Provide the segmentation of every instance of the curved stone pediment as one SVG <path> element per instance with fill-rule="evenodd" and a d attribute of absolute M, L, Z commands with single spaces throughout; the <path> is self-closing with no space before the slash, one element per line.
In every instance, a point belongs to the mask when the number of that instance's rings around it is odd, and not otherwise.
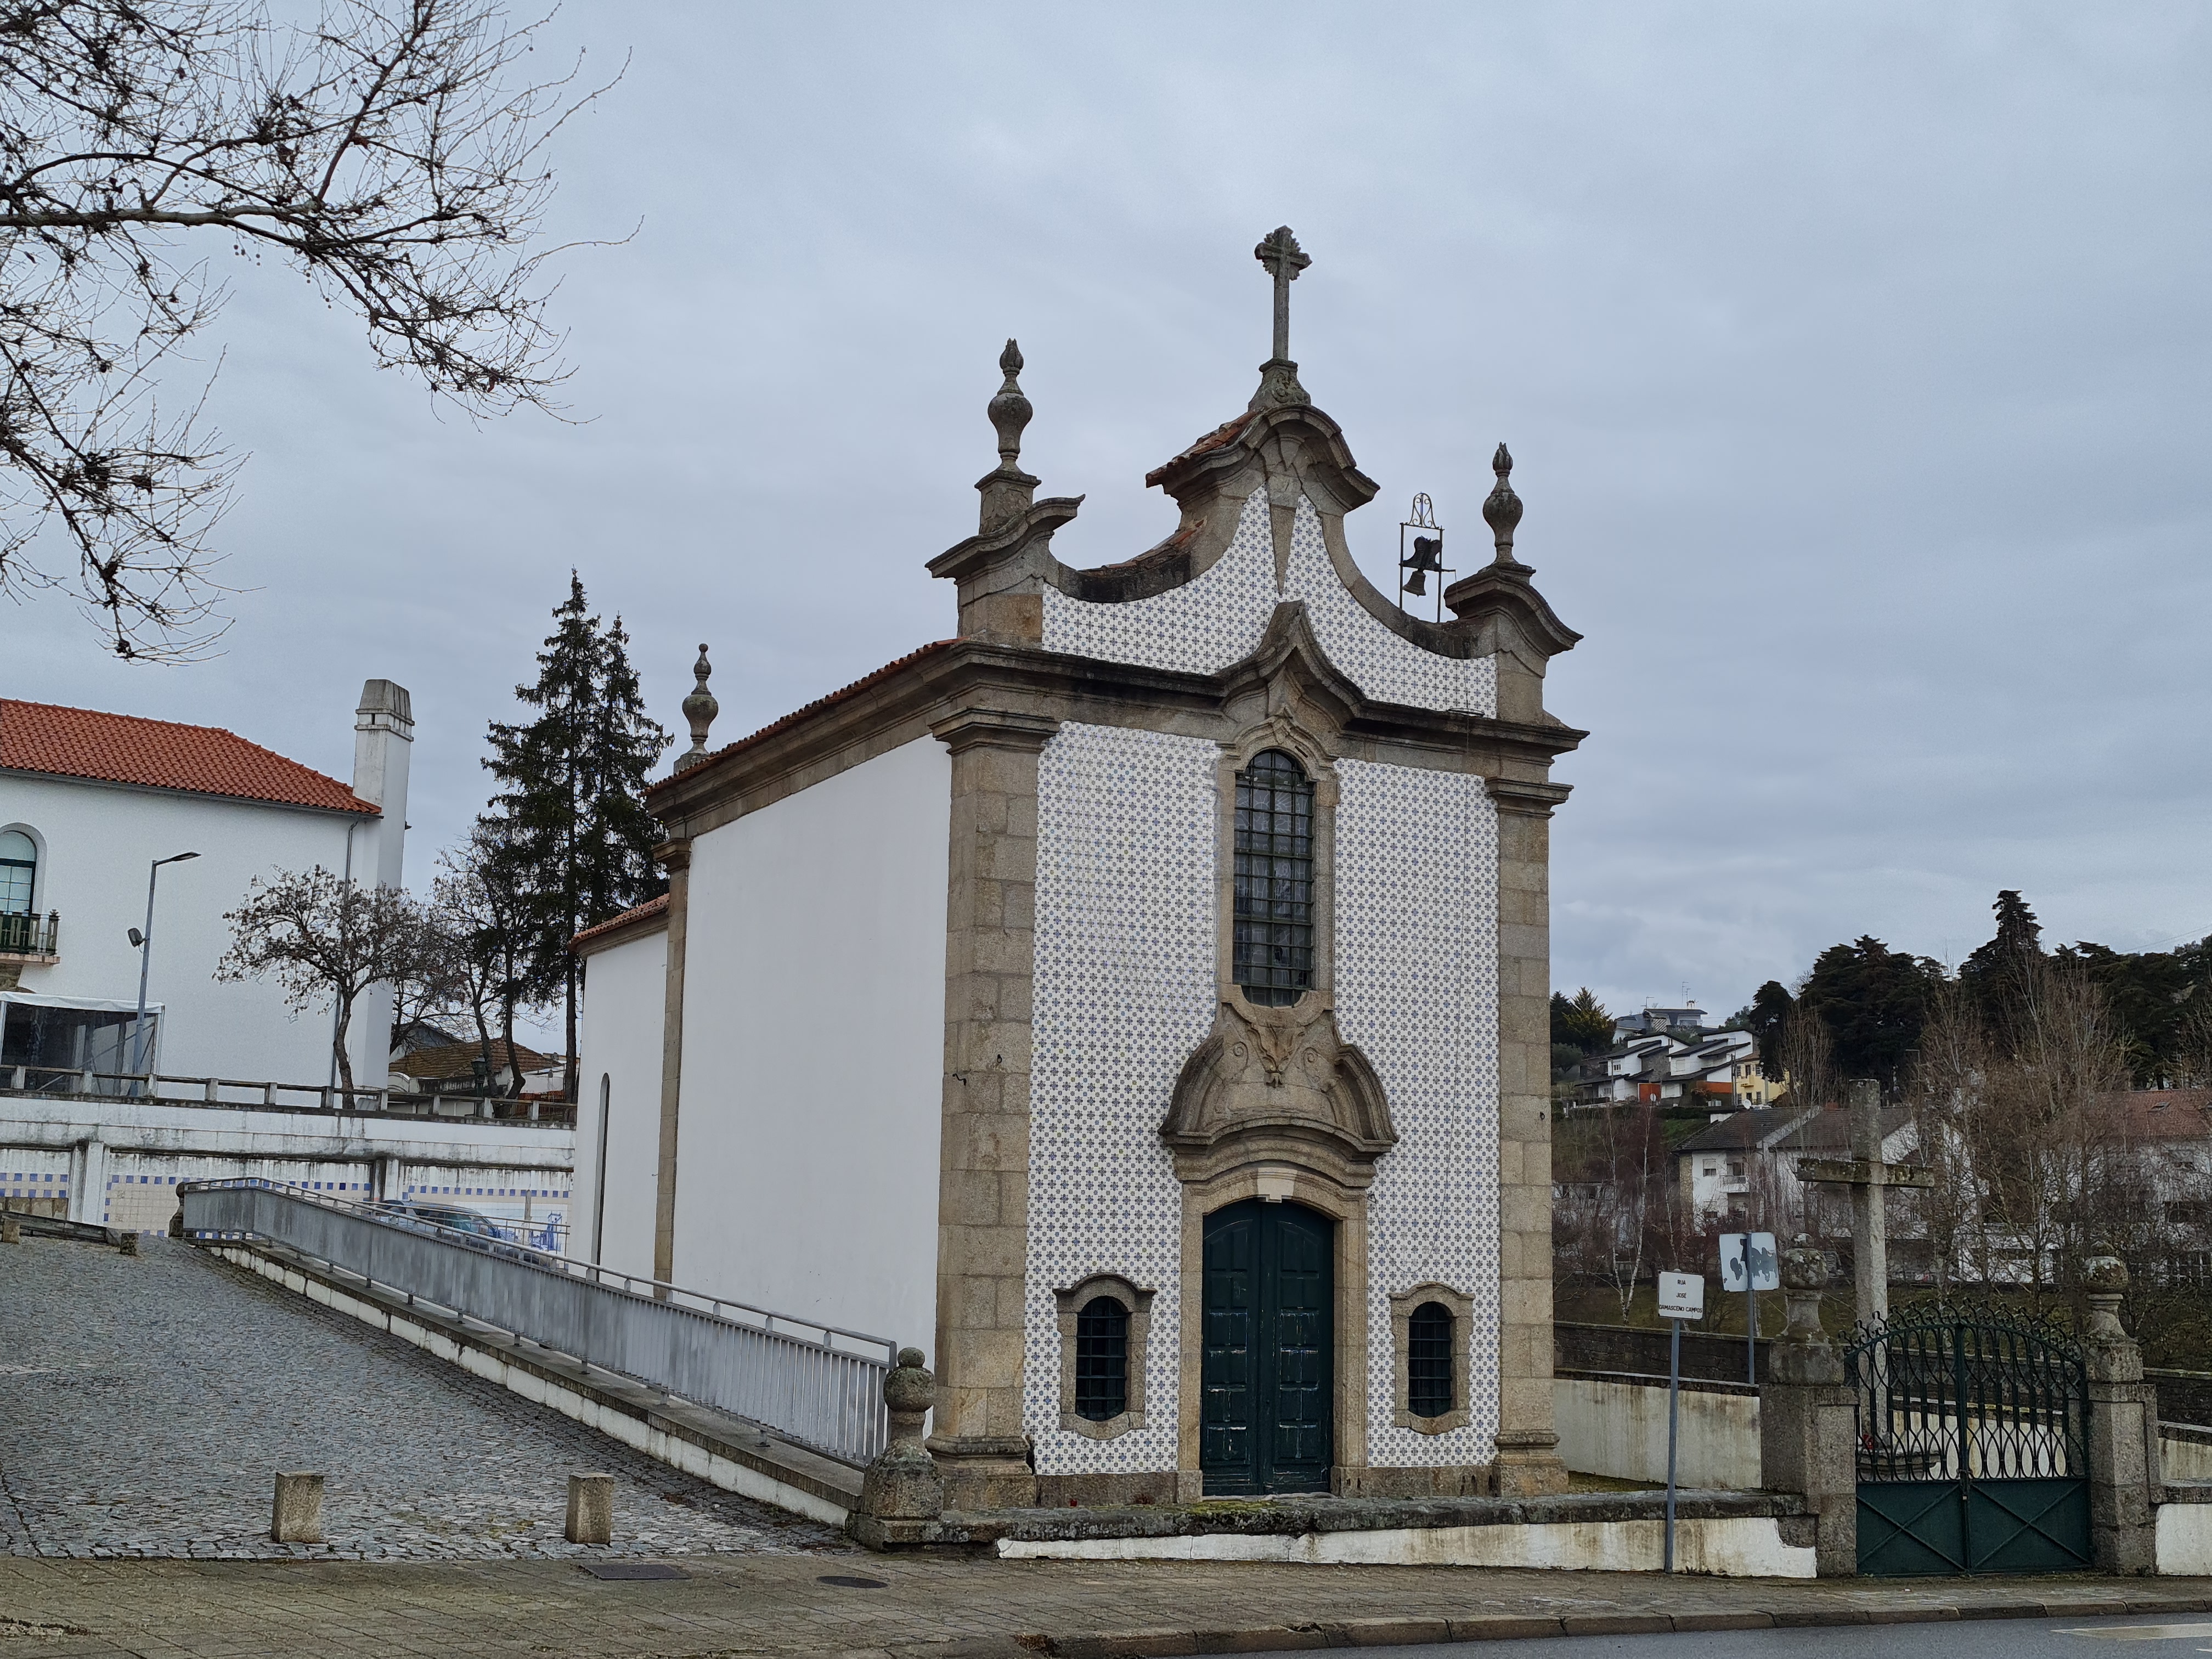
<path fill-rule="evenodd" d="M 1321 1167 L 1347 1186 L 1364 1187 L 1372 1180 L 1375 1162 L 1398 1139 L 1381 1082 L 1363 1052 L 1342 1038 L 1329 1003 L 1312 993 L 1289 1007 L 1264 1007 L 1226 999 L 1218 1005 L 1213 1029 L 1182 1066 L 1161 1130 L 1182 1180 L 1205 1180 L 1248 1161 L 1283 1162 Z"/>

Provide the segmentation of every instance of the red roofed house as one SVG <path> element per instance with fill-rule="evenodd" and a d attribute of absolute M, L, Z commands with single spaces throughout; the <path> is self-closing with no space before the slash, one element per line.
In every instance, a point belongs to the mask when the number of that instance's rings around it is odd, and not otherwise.
<path fill-rule="evenodd" d="M 163 1074 L 314 1084 L 331 1070 L 330 1012 L 295 1015 L 270 983 L 217 984 L 211 975 L 230 939 L 222 914 L 236 908 L 254 877 L 317 866 L 384 884 L 402 885 L 405 801 L 413 725 L 408 691 L 386 679 L 368 682 L 356 714 L 354 776 L 350 787 L 222 729 L 0 698 L 0 1065 L 117 1073 L 131 1070 L 142 959 L 131 932 L 145 929 L 149 866 L 191 853 L 159 870 L 148 979 L 149 1060 Z M 386 1079 L 391 1006 L 372 990 L 356 1006 L 350 1034 L 356 1080 L 374 1086 Z"/>

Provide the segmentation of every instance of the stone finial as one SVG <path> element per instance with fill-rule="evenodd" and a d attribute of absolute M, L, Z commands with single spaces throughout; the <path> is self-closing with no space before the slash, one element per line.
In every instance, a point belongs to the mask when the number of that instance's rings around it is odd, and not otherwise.
<path fill-rule="evenodd" d="M 1018 378 L 1025 363 L 1016 340 L 1009 337 L 999 361 L 1004 383 L 988 404 L 988 415 L 996 434 L 1000 465 L 976 483 L 981 498 L 979 530 L 987 532 L 1018 518 L 1032 506 L 1038 479 L 1023 471 L 1018 464 L 1022 434 L 1034 415 L 1033 406 L 1021 389 Z"/>
<path fill-rule="evenodd" d="M 707 739 L 709 728 L 719 712 L 719 703 L 708 687 L 712 668 L 708 658 L 708 644 L 702 641 L 694 667 L 695 686 L 684 700 L 681 707 L 689 724 L 692 741 L 691 747 L 676 761 L 674 770 L 680 773 L 708 759 Z"/>
<path fill-rule="evenodd" d="M 850 1525 L 854 1536 L 872 1549 L 927 1542 L 944 1509 L 944 1484 L 924 1441 L 924 1420 L 934 1404 L 935 1382 L 920 1348 L 902 1348 L 884 1382 L 884 1395 L 889 1422 L 888 1445 L 866 1471 L 861 1493 Z"/>
<path fill-rule="evenodd" d="M 988 403 L 988 414 L 997 434 L 998 448 L 1002 467 L 1017 471 L 1023 432 L 1033 416 L 1033 406 L 1020 388 L 1018 378 L 1025 363 L 1016 340 L 1010 337 L 998 362 L 1005 378 L 1001 387 Z"/>
<path fill-rule="evenodd" d="M 1493 532 L 1496 563 L 1514 563 L 1514 533 L 1522 516 L 1523 505 L 1509 482 L 1513 462 L 1506 444 L 1499 442 L 1492 463 L 1496 482 L 1482 507 L 1483 517 Z"/>
<path fill-rule="evenodd" d="M 2124 1340 L 2127 1338 L 2118 1315 L 2130 1277 L 2124 1261 L 2114 1255 L 2100 1255 L 2087 1258 L 2081 1263 L 2081 1274 L 2089 1310 L 2083 1335 L 2091 1342 Z"/>
<path fill-rule="evenodd" d="M 1821 1293 L 1830 1278 L 1826 1257 L 1808 1236 L 1800 1233 L 1781 1256 L 1781 1277 L 1785 1297 L 1786 1322 L 1784 1332 L 1769 1355 L 1769 1376 L 1775 1382 L 1803 1385 L 1832 1385 L 1842 1379 L 1842 1364 L 1823 1328 L 1820 1310 Z"/>

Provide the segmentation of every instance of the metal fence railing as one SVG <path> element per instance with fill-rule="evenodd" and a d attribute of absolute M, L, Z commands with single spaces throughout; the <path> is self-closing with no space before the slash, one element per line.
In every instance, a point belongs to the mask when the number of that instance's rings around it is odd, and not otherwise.
<path fill-rule="evenodd" d="M 137 1073 L 103 1073 L 90 1069 L 15 1064 L 0 1066 L 0 1093 L 57 1097 L 85 1096 L 135 1099 L 159 1105 L 449 1119 L 471 1119 L 573 1127 L 575 1107 L 567 1101 L 418 1092 L 389 1088 L 357 1087 Z"/>
<path fill-rule="evenodd" d="M 441 1227 L 391 1209 L 254 1178 L 179 1184 L 185 1233 L 200 1240 L 272 1241 L 365 1280 L 714 1409 L 754 1420 L 855 1468 L 866 1467 L 884 1448 L 889 1430 L 881 1389 L 897 1352 L 892 1341 L 732 1302 L 495 1239 Z"/>

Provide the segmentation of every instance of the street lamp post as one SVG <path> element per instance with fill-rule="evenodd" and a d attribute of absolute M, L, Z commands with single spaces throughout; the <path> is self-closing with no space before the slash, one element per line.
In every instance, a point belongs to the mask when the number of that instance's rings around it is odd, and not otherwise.
<path fill-rule="evenodd" d="M 136 1095 L 143 1083 L 146 1063 L 146 1019 L 155 888 L 159 870 L 163 865 L 196 859 L 199 854 L 192 850 L 152 861 L 149 867 L 149 895 L 144 933 L 133 930 L 133 942 L 141 950 L 142 965 L 136 1022 L 134 1027 L 132 1092 Z"/>

